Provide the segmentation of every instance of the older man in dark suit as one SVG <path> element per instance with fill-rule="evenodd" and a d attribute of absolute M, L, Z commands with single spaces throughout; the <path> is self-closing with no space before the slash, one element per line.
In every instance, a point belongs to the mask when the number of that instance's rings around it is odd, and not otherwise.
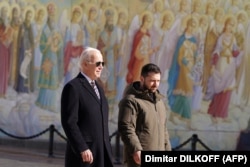
<path fill-rule="evenodd" d="M 63 128 L 68 139 L 65 160 L 65 167 L 87 167 L 91 166 L 96 167 L 113 167 L 112 160 L 111 146 L 109 141 L 108 118 L 108 103 L 103 90 L 96 81 L 100 76 L 104 65 L 102 54 L 97 49 L 88 47 L 84 49 L 83 53 L 81 54 L 79 63 L 80 69 L 80 74 L 66 84 L 63 89 L 61 99 L 61 120 Z"/>

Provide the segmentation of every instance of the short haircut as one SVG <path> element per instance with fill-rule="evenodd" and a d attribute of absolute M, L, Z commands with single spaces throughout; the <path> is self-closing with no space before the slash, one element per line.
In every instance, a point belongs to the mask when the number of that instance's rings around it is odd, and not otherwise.
<path fill-rule="evenodd" d="M 145 65 L 144 65 L 141 70 L 141 76 L 146 77 L 147 77 L 148 74 L 152 72 L 157 74 L 160 73 L 161 75 L 161 71 L 160 68 L 156 65 L 152 63 L 150 63 Z"/>
<path fill-rule="evenodd" d="M 101 53 L 98 49 L 90 47 L 86 47 L 82 50 L 84 51 L 81 53 L 78 65 L 81 69 L 82 62 L 83 63 L 85 61 L 91 61 L 91 59 L 94 55 L 92 53 L 96 52 L 101 55 Z"/>

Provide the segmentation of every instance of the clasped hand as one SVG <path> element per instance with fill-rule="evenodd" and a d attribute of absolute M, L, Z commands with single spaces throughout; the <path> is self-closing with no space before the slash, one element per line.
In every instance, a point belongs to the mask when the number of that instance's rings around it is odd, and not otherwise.
<path fill-rule="evenodd" d="M 89 164 L 93 163 L 93 157 L 92 152 L 88 149 L 86 150 L 82 152 L 81 151 L 81 155 L 83 162 L 87 163 L 91 163 Z"/>

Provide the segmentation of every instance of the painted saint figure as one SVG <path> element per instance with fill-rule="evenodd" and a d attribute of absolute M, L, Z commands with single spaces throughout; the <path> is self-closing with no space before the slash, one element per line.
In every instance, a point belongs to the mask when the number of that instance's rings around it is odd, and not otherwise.
<path fill-rule="evenodd" d="M 13 35 L 11 47 L 10 67 L 9 85 L 13 88 L 17 80 L 17 76 L 19 72 L 19 69 L 17 69 L 18 64 L 17 64 L 19 52 L 18 51 L 18 35 L 20 27 L 22 23 L 22 19 L 20 15 L 21 11 L 20 12 L 20 8 L 18 4 L 13 4 L 12 7 L 12 11 L 11 9 L 12 14 L 10 22 L 10 25 L 12 29 L 13 33 Z"/>
<path fill-rule="evenodd" d="M 57 89 L 59 86 L 59 67 L 58 60 L 60 55 L 62 55 L 62 45 L 63 47 L 62 37 L 55 23 L 55 13 L 56 8 L 55 4 L 51 3 L 47 5 L 48 18 L 47 22 L 42 32 L 40 40 L 40 49 L 43 55 L 38 83 L 39 88 L 39 93 L 35 103 L 36 103 L 36 105 L 43 109 L 54 112 L 57 112 Z"/>
<path fill-rule="evenodd" d="M 67 27 L 66 32 L 65 43 L 66 45 L 64 49 L 64 76 L 65 74 L 64 84 L 65 84 L 73 78 L 79 73 L 79 69 L 77 65 L 78 61 L 79 61 L 79 57 L 83 50 L 84 37 L 84 33 L 79 24 L 82 17 L 82 11 L 80 7 L 79 6 L 75 6 L 73 9 L 72 14 L 70 25 Z"/>
<path fill-rule="evenodd" d="M 142 14 L 141 24 L 134 37 L 132 48 L 130 56 L 130 59 L 128 63 L 128 72 L 126 77 L 127 83 L 130 83 L 134 81 L 138 81 L 140 78 L 140 70 L 142 66 L 150 62 L 150 56 L 157 51 L 157 50 L 151 47 L 151 37 L 149 31 L 149 30 L 152 25 L 153 17 L 152 18 L 152 13 L 148 11 L 147 11 Z"/>
<path fill-rule="evenodd" d="M 41 4 L 41 6 L 36 12 L 35 21 L 33 26 L 34 38 L 34 65 L 33 63 L 34 69 L 34 87 L 35 91 L 38 90 L 39 90 L 38 83 L 39 75 L 41 67 L 42 55 L 40 48 L 40 40 L 43 28 L 45 24 L 46 13 L 46 9 Z"/>
<path fill-rule="evenodd" d="M 114 7 L 109 7 L 105 10 L 104 15 L 105 13 L 105 24 L 104 28 L 101 32 L 99 37 L 97 47 L 102 53 L 104 57 L 104 61 L 106 62 L 106 68 L 109 74 L 108 77 L 108 81 L 110 82 L 103 82 L 105 92 L 112 96 L 116 95 L 115 94 L 115 74 L 114 70 L 115 62 L 115 48 L 117 44 L 117 29 L 115 23 L 115 17 L 117 16 L 117 12 Z"/>
<path fill-rule="evenodd" d="M 212 63 L 212 67 L 211 72 L 212 74 L 211 79 L 208 85 L 212 91 L 212 100 L 210 104 L 209 103 L 208 114 L 211 115 L 214 122 L 217 123 L 221 120 L 223 121 L 227 121 L 228 115 L 228 109 L 231 98 L 232 92 L 236 86 L 236 71 L 239 66 L 241 62 L 241 58 L 238 46 L 237 47 L 236 39 L 234 33 L 234 29 L 236 25 L 236 20 L 234 16 L 228 16 L 225 21 L 225 22 L 222 34 L 219 36 L 214 52 L 213 50 Z"/>
<path fill-rule="evenodd" d="M 29 6 L 28 5 L 25 11 L 24 20 L 19 30 L 18 37 L 18 47 L 19 51 L 18 64 L 18 70 L 20 71 L 18 75 L 17 80 L 15 87 L 15 90 L 19 93 L 29 93 L 34 91 L 34 74 L 33 76 L 34 69 L 33 65 L 34 57 L 33 59 L 34 51 L 34 38 L 33 25 L 34 11 L 33 7 Z"/>
<path fill-rule="evenodd" d="M 184 32 L 179 38 L 176 49 L 174 55 L 172 65 L 169 72 L 168 83 L 169 84 L 168 91 L 168 97 L 169 105 L 172 111 L 170 119 L 174 122 L 174 116 L 182 118 L 187 122 L 187 125 L 190 129 L 191 108 L 193 92 L 194 80 L 193 82 L 192 72 L 195 61 L 197 54 L 197 41 L 194 35 L 194 30 L 195 31 L 198 25 L 197 19 L 188 15 L 183 21 Z"/>
<path fill-rule="evenodd" d="M 11 27 L 9 26 L 8 25 L 8 17 L 9 7 L 7 3 L 2 2 L 1 4 L 0 2 L 0 61 L 1 59 L 0 64 L 0 97 L 5 97 L 7 91 L 8 85 L 9 72 L 10 64 L 10 59 L 12 36 L 13 32 Z"/>

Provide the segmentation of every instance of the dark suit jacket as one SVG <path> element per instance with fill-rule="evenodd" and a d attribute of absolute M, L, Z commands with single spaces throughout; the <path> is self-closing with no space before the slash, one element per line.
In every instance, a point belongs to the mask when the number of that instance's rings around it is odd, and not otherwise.
<path fill-rule="evenodd" d="M 104 167 L 104 161 L 109 160 L 112 164 L 112 158 L 111 147 L 109 139 L 108 120 L 108 103 L 103 90 L 96 82 L 101 98 L 100 100 L 99 100 L 94 90 L 91 86 L 86 78 L 79 72 L 78 76 L 66 84 L 63 89 L 61 99 L 61 120 L 62 126 L 68 139 L 65 161 L 65 167 L 80 167 L 90 166 L 89 164 L 83 163 L 80 154 L 83 151 L 89 149 L 92 151 L 94 159 L 92 166 L 99 167 Z"/>

